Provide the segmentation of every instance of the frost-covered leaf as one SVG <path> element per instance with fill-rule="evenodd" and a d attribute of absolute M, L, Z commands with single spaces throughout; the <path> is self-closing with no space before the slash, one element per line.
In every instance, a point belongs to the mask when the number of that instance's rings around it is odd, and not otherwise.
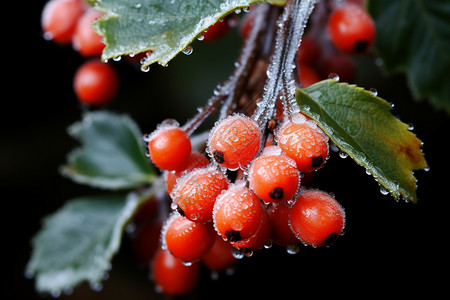
<path fill-rule="evenodd" d="M 390 72 L 402 72 L 406 74 L 413 92 L 417 98 L 427 98 L 436 106 L 444 109 L 450 114 L 450 1 L 440 0 L 374 0 L 369 2 L 368 8 L 376 23 L 377 36 L 375 44 L 375 50 L 383 61 L 385 69 Z"/>
<path fill-rule="evenodd" d="M 257 0 L 103 0 L 95 2 L 96 9 L 106 12 L 106 16 L 94 24 L 98 33 L 104 37 L 105 48 L 102 55 L 102 59 L 109 59 L 123 55 L 140 53 L 149 50 L 153 51 L 143 64 L 143 68 L 155 62 L 165 65 L 180 52 L 188 46 L 210 26 L 229 13 L 239 9 L 244 8 L 255 2 L 267 2 L 282 5 L 286 0 L 269 0 L 265 1 Z"/>
<path fill-rule="evenodd" d="M 75 138 L 81 142 L 82 146 L 68 154 L 67 164 L 61 167 L 61 173 L 79 183 L 87 184 L 95 187 L 111 189 L 121 189 L 132 188 L 149 183 L 154 179 L 155 173 L 148 159 L 145 155 L 145 148 L 140 130 L 136 124 L 128 116 L 99 111 L 85 114 L 82 120 L 69 127 L 69 133 Z"/>
<path fill-rule="evenodd" d="M 412 132 L 408 130 L 409 126 L 399 120 L 390 113 L 392 107 L 389 103 L 366 90 L 346 83 L 340 83 L 334 80 L 324 80 L 305 89 L 298 89 L 296 95 L 298 103 L 302 111 L 316 121 L 337 147 L 348 154 L 359 164 L 365 167 L 378 181 L 384 187 L 396 198 L 402 197 L 412 202 L 417 202 L 416 187 L 416 180 L 411 171 L 427 168 L 427 164 L 421 149 L 421 142 Z"/>
<path fill-rule="evenodd" d="M 63 291 L 71 289 L 83 281 L 89 281 L 95 288 L 110 269 L 112 256 L 118 251 L 126 222 L 130 219 L 141 200 L 133 192 L 126 196 L 102 196 L 77 198 L 68 202 L 58 211 L 44 219 L 42 228 L 34 237 L 32 241 L 33 250 L 31 258 L 27 266 L 26 273 L 35 276 L 36 289 L 41 292 L 49 292 L 56 296 Z"/>

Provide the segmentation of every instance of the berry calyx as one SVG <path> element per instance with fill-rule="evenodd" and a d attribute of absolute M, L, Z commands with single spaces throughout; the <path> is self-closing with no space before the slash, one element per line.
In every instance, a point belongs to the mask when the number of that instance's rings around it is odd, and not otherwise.
<path fill-rule="evenodd" d="M 199 259 L 211 249 L 215 241 L 216 234 L 211 224 L 206 224 L 194 222 L 176 213 L 174 213 L 168 220 L 163 229 L 162 235 L 163 247 L 165 247 L 176 257 L 185 262 L 191 262 Z"/>
<path fill-rule="evenodd" d="M 185 169 L 192 149 L 191 143 L 189 137 L 185 131 L 180 128 L 176 122 L 166 121 L 159 125 L 157 129 L 144 139 L 148 142 L 148 152 L 151 160 L 158 168 L 162 170 L 177 171 Z"/>
<path fill-rule="evenodd" d="M 255 156 L 258 153 L 261 141 L 261 133 L 257 124 L 251 119 L 243 115 L 237 114 L 226 117 L 218 122 L 212 130 L 208 142 L 208 151 L 213 158 L 218 164 L 231 170 L 235 170 L 239 168 L 244 168 Z"/>
<path fill-rule="evenodd" d="M 248 176 L 250 187 L 264 202 L 281 202 L 293 198 L 298 189 L 300 181 L 299 173 L 296 167 L 296 162 L 284 154 L 281 153 L 281 149 L 276 146 L 270 146 L 265 149 L 262 154 L 253 161 L 249 169 Z"/>
<path fill-rule="evenodd" d="M 244 240 L 251 237 L 257 232 L 264 214 L 262 205 L 259 199 L 253 191 L 246 187 L 244 181 L 237 181 L 236 183 L 230 184 L 229 188 L 220 194 L 217 198 L 214 206 L 213 217 L 214 226 L 217 232 L 226 240 L 233 242 Z"/>
<path fill-rule="evenodd" d="M 375 38 L 375 25 L 371 17 L 360 5 L 348 4 L 340 7 L 332 12 L 328 20 L 327 29 L 332 42 L 337 48 L 346 53 L 352 54 L 365 53 L 372 45 Z"/>
<path fill-rule="evenodd" d="M 162 292 L 167 295 L 172 296 L 176 296 L 186 294 L 192 291 L 197 285 L 199 273 L 199 267 L 198 263 L 194 262 L 189 266 L 187 266 L 179 259 L 175 257 L 167 250 L 159 249 L 155 255 L 154 261 L 152 265 L 152 276 L 157 290 Z"/>
<path fill-rule="evenodd" d="M 228 188 L 229 181 L 227 177 L 213 166 L 208 166 L 210 167 L 199 168 L 187 173 L 180 178 L 171 195 L 173 202 L 177 207 L 178 211 L 187 218 L 193 221 L 204 223 L 211 221 L 214 204 L 217 197 L 222 191 Z"/>
<path fill-rule="evenodd" d="M 313 120 L 306 118 L 303 114 L 300 113 L 293 115 L 292 120 L 286 120 L 276 134 L 276 138 L 278 145 L 286 154 L 286 155 L 295 160 L 298 170 L 302 172 L 310 172 L 318 169 L 323 166 L 327 159 L 329 150 L 328 143 L 329 139 L 317 125 Z"/>
<path fill-rule="evenodd" d="M 341 205 L 330 195 L 320 190 L 303 190 L 291 208 L 289 220 L 291 228 L 295 235 L 305 244 L 315 246 L 313 247 L 330 246 L 341 235 L 345 222 L 345 213 Z"/>
<path fill-rule="evenodd" d="M 119 82 L 119 77 L 116 70 L 111 65 L 95 60 L 90 60 L 81 65 L 76 71 L 73 82 L 74 91 L 79 101 L 83 104 L 90 106 L 103 106 L 110 102 L 117 94 Z"/>

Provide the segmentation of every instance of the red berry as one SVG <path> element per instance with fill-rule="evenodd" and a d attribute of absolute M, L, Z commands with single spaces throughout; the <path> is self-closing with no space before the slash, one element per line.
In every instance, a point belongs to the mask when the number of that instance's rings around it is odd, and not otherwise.
<path fill-rule="evenodd" d="M 295 236 L 290 227 L 289 222 L 290 207 L 284 202 L 278 203 L 272 203 L 268 208 L 268 213 L 271 221 L 272 227 L 271 240 L 276 244 L 280 246 L 285 246 L 297 244 L 301 241 Z"/>
<path fill-rule="evenodd" d="M 278 145 L 286 154 L 288 156 L 295 160 L 298 170 L 302 172 L 311 172 L 321 167 L 326 161 L 328 154 L 328 138 L 313 120 L 308 119 L 302 114 L 297 114 L 293 116 L 291 121 L 286 120 L 276 134 Z"/>
<path fill-rule="evenodd" d="M 212 224 L 206 224 L 194 222 L 176 213 L 175 213 L 170 216 L 165 225 L 162 234 L 163 246 L 167 248 L 174 256 L 185 262 L 191 262 L 199 259 L 211 249 L 215 241 L 216 235 Z"/>
<path fill-rule="evenodd" d="M 347 4 L 333 11 L 330 16 L 327 25 L 328 33 L 334 45 L 342 51 L 350 54 L 354 54 L 366 52 L 370 48 L 374 41 L 375 37 L 375 25 L 370 15 L 360 6 L 352 4 Z"/>
<path fill-rule="evenodd" d="M 306 64 L 308 65 L 312 65 L 316 64 L 319 60 L 321 56 L 321 49 L 317 42 L 312 38 L 308 36 L 304 35 L 302 39 L 301 44 L 298 50 L 297 55 L 298 63 L 302 65 Z"/>
<path fill-rule="evenodd" d="M 141 263 L 146 263 L 151 262 L 156 252 L 160 246 L 160 238 L 162 225 L 158 222 L 147 222 L 138 228 L 138 229 L 133 237 L 133 250 L 135 255 Z"/>
<path fill-rule="evenodd" d="M 75 93 L 80 102 L 83 104 L 91 106 L 101 106 L 107 104 L 114 98 L 117 93 L 119 82 L 119 78 L 117 72 L 111 65 L 103 63 L 97 60 L 92 60 L 86 62 L 79 67 L 75 74 L 73 84 Z"/>
<path fill-rule="evenodd" d="M 317 247 L 331 245 L 335 240 L 341 234 L 344 227 L 345 219 L 345 214 L 343 209 L 339 203 L 331 196 L 323 191 L 315 190 L 306 190 L 301 193 L 299 197 L 293 205 L 290 214 L 290 222 L 291 228 L 294 233 L 303 243 Z"/>
<path fill-rule="evenodd" d="M 229 169 L 234 170 L 245 167 L 255 156 L 259 150 L 261 139 L 261 133 L 256 123 L 251 119 L 243 115 L 236 114 L 227 117 L 218 122 L 212 130 L 208 142 L 208 146 L 209 152 L 217 163 Z"/>
<path fill-rule="evenodd" d="M 213 166 L 208 166 L 210 167 L 199 168 L 187 173 L 180 178 L 171 195 L 174 204 L 176 205 L 179 212 L 192 221 L 204 223 L 212 220 L 212 214 L 215 201 L 217 197 L 223 190 L 227 189 L 229 183 L 227 177 Z"/>
<path fill-rule="evenodd" d="M 156 215 L 158 208 L 158 200 L 157 198 L 153 196 L 143 201 L 143 202 L 138 208 L 138 209 L 134 215 L 133 214 L 132 221 L 134 223 L 139 223 L 137 224 L 145 223 L 149 221 L 156 216 Z"/>
<path fill-rule="evenodd" d="M 157 289 L 169 296 L 176 296 L 186 294 L 194 290 L 198 281 L 199 271 L 199 263 L 193 262 L 189 267 L 182 263 L 182 261 L 175 257 L 167 250 L 159 249 L 155 256 L 155 258 L 152 267 L 152 275 Z"/>
<path fill-rule="evenodd" d="M 168 121 L 161 123 L 154 132 L 150 134 L 146 140 L 148 141 L 148 152 L 152 161 L 159 169 L 164 170 L 176 171 L 183 170 L 186 168 L 191 152 L 191 143 L 189 137 L 185 131 L 181 129 L 178 125 Z"/>
<path fill-rule="evenodd" d="M 232 251 L 232 247 L 229 242 L 223 240 L 220 236 L 216 235 L 216 240 L 213 246 L 208 253 L 201 258 L 201 262 L 209 269 L 215 271 L 222 271 L 234 265 L 238 260 L 233 256 Z"/>
<path fill-rule="evenodd" d="M 254 235 L 249 238 L 239 241 L 230 241 L 231 245 L 237 249 L 245 252 L 250 251 L 261 249 L 266 244 L 270 237 L 272 228 L 269 216 L 266 210 L 264 208 L 263 214 L 260 225 Z"/>
<path fill-rule="evenodd" d="M 44 32 L 44 37 L 49 40 L 52 40 L 58 43 L 66 44 L 70 44 L 78 21 L 85 11 L 85 3 L 81 0 L 50 0 L 44 6 L 41 17 L 41 25 Z"/>
<path fill-rule="evenodd" d="M 178 178 L 180 178 L 186 171 L 190 171 L 199 168 L 207 166 L 210 162 L 205 156 L 197 152 L 194 152 L 190 154 L 190 155 L 187 162 L 186 169 L 185 169 L 178 171 L 171 172 L 169 171 L 165 172 L 166 189 L 168 194 L 170 195 L 172 191 L 176 184 Z"/>
<path fill-rule="evenodd" d="M 234 184 L 231 184 L 227 190 L 217 197 L 214 207 L 213 216 L 214 225 L 217 232 L 225 239 L 231 242 L 239 241 L 247 239 L 253 236 L 259 228 L 264 213 L 262 205 L 258 197 L 250 189 L 246 187 L 244 181 L 238 181 Z"/>
<path fill-rule="evenodd" d="M 105 46 L 102 42 L 102 37 L 96 33 L 94 28 L 92 26 L 92 22 L 100 18 L 105 14 L 101 12 L 90 8 L 81 16 L 78 22 L 73 36 L 73 45 L 74 49 L 78 51 L 81 55 L 86 56 L 100 56 Z"/>
<path fill-rule="evenodd" d="M 211 42 L 219 39 L 226 35 L 234 25 L 236 21 L 234 15 L 229 15 L 223 19 L 218 21 L 212 25 L 202 34 L 203 38 L 203 41 Z"/>
<path fill-rule="evenodd" d="M 265 149 L 262 154 L 253 161 L 249 169 L 248 178 L 250 187 L 256 194 L 259 198 L 266 202 L 279 202 L 288 200 L 293 198 L 298 189 L 300 181 L 299 173 L 296 167 L 295 161 L 284 154 L 281 153 L 281 148 L 274 146 L 270 146 Z"/>
<path fill-rule="evenodd" d="M 322 78 L 326 78 L 330 77 L 330 74 L 337 74 L 339 77 L 339 81 L 346 82 L 353 82 L 355 78 L 356 74 L 356 67 L 355 63 L 349 55 L 341 52 L 337 52 L 337 51 L 324 58 L 320 66 L 320 73 Z"/>
<path fill-rule="evenodd" d="M 316 71 L 316 70 L 309 66 L 310 65 L 301 64 L 298 66 L 299 78 L 300 82 L 303 88 L 305 88 L 311 85 L 320 81 L 320 77 Z"/>

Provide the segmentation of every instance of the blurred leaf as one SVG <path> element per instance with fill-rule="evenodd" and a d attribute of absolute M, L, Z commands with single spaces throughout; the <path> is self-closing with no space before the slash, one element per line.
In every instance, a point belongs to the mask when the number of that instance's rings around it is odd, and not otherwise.
<path fill-rule="evenodd" d="M 123 55 L 134 54 L 151 50 L 154 52 L 146 60 L 142 67 L 144 68 L 155 62 L 165 65 L 179 53 L 188 46 L 210 26 L 229 13 L 248 6 L 253 3 L 262 1 L 251 0 L 133 0 L 103 0 L 95 2 L 95 8 L 107 13 L 105 17 L 95 23 L 96 31 L 103 36 L 106 46 L 102 55 L 102 59 L 109 59 Z M 284 0 L 267 0 L 266 2 L 282 5 L 287 1 Z"/>
<path fill-rule="evenodd" d="M 412 132 L 408 130 L 409 126 L 399 120 L 391 114 L 391 105 L 384 100 L 361 88 L 345 83 L 340 83 L 334 80 L 324 80 L 305 89 L 298 89 L 296 95 L 298 103 L 302 111 L 316 121 L 337 147 L 348 154 L 359 164 L 365 167 L 377 180 L 383 186 L 397 199 L 401 196 L 410 201 L 417 202 L 416 187 L 416 180 L 411 171 L 426 168 L 427 164 L 421 149 L 421 142 Z"/>
<path fill-rule="evenodd" d="M 94 289 L 104 277 L 111 267 L 111 259 L 119 248 L 125 224 L 131 217 L 140 201 L 136 194 L 132 193 L 127 196 L 118 196 L 86 197 L 74 199 L 68 202 L 58 211 L 44 219 L 42 228 L 35 236 L 32 241 L 33 249 L 31 258 L 27 266 L 26 273 L 36 275 L 36 289 L 40 292 L 48 292 L 57 295 L 67 289 L 71 289 L 84 280 L 89 281 Z"/>
<path fill-rule="evenodd" d="M 377 0 L 368 2 L 368 8 L 376 23 L 377 34 L 375 48 L 380 57 L 383 61 L 385 69 L 390 72 L 402 72 L 406 74 L 413 92 L 416 98 L 427 98 L 437 107 L 442 108 L 450 114 L 450 1 L 440 0 L 418 0 L 414 1 L 404 0 Z"/>
<path fill-rule="evenodd" d="M 142 134 L 136 124 L 128 116 L 99 111 L 85 114 L 82 120 L 70 126 L 68 130 L 71 136 L 80 141 L 82 146 L 68 154 L 67 164 L 61 167 L 61 173 L 78 183 L 87 184 L 96 187 L 110 189 L 127 189 L 150 183 L 155 178 L 155 173 L 148 159 L 145 155 L 145 146 L 142 138 Z"/>

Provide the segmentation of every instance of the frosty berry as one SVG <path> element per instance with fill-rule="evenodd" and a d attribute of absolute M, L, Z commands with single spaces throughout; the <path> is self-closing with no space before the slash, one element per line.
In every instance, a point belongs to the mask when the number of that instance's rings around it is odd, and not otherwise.
<path fill-rule="evenodd" d="M 161 124 L 157 129 L 148 136 L 144 137 L 148 144 L 148 149 L 149 155 L 153 163 L 160 169 L 173 171 L 184 170 L 188 162 L 188 159 L 191 153 L 191 143 L 189 137 L 185 131 L 180 128 L 176 122 L 166 121 Z"/>
<path fill-rule="evenodd" d="M 329 139 L 317 125 L 314 121 L 307 119 L 303 114 L 297 114 L 290 120 L 286 120 L 279 130 L 276 134 L 276 138 L 279 146 L 286 154 L 286 155 L 295 160 L 298 169 L 302 172 L 310 172 L 318 169 L 323 166 L 328 156 L 328 141 Z"/>
<path fill-rule="evenodd" d="M 218 122 L 212 130 L 208 142 L 209 153 L 218 164 L 232 170 L 245 167 L 255 156 L 258 153 L 261 141 L 261 134 L 258 125 L 251 119 L 243 115 L 235 114 L 237 115 L 232 115 Z"/>
<path fill-rule="evenodd" d="M 289 218 L 291 228 L 295 235 L 305 244 L 317 247 L 332 245 L 342 232 L 345 222 L 345 214 L 343 209 L 339 203 L 330 195 L 320 190 L 304 190 L 293 205 L 291 209 Z"/>

